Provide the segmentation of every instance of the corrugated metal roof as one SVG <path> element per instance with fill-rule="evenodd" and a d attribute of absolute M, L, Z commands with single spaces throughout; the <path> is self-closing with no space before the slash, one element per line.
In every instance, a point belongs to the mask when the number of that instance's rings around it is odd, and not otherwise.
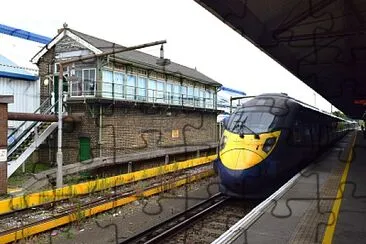
<path fill-rule="evenodd" d="M 182 75 L 198 81 L 202 83 L 214 86 L 221 86 L 221 84 L 196 70 L 173 62 L 170 64 L 164 67 L 164 71 L 167 72 L 172 73 L 178 76 Z M 138 51 L 129 51 L 125 52 L 116 54 L 116 57 L 129 62 L 134 63 L 140 64 L 155 69 L 163 71 L 162 67 L 156 64 L 156 61 L 158 57 Z M 93 36 L 92 36 L 76 31 L 72 29 L 67 29 L 76 35 L 83 39 L 95 47 L 103 51 L 104 52 L 113 50 L 113 48 L 121 48 L 125 46 L 122 46 Z"/>
<path fill-rule="evenodd" d="M 20 67 L 16 64 L 7 58 L 1 55 L 0 56 L 0 77 L 12 78 L 17 79 L 34 81 L 38 79 L 38 77 L 31 74 L 26 71 L 25 70 L 24 68 Z"/>

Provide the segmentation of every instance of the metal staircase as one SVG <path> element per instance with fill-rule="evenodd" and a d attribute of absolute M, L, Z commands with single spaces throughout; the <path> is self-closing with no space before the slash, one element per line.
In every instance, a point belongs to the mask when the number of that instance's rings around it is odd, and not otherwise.
<path fill-rule="evenodd" d="M 8 178 L 14 173 L 39 146 L 57 127 L 58 123 L 56 122 L 34 122 L 27 126 L 27 122 L 23 122 L 20 126 L 8 136 L 8 140 L 15 137 L 13 142 L 9 143 L 8 148 Z M 57 104 L 55 104 L 44 109 L 45 105 L 50 104 L 48 99 L 33 113 L 37 113 L 40 111 L 44 114 L 52 114 L 53 107 Z"/>

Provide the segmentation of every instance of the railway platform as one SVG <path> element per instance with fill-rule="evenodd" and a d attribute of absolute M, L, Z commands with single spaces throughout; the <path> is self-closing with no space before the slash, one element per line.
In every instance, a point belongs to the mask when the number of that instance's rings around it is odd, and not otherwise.
<path fill-rule="evenodd" d="M 288 182 L 264 201 L 217 239 L 214 243 L 362 243 L 366 238 L 366 228 L 365 224 L 366 214 L 366 142 L 360 130 L 349 133 L 313 163 L 296 175 Z"/>

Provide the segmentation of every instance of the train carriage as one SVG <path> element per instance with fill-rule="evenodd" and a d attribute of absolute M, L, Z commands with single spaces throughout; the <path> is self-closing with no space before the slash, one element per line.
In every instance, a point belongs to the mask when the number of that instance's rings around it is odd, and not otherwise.
<path fill-rule="evenodd" d="M 218 159 L 213 164 L 220 177 L 220 191 L 231 196 L 253 198 L 262 198 L 274 191 L 277 187 L 312 160 L 323 150 L 346 134 L 349 130 L 354 128 L 354 123 L 324 112 L 290 97 L 285 94 L 262 94 L 246 102 L 225 120 L 225 129 L 221 139 Z"/>

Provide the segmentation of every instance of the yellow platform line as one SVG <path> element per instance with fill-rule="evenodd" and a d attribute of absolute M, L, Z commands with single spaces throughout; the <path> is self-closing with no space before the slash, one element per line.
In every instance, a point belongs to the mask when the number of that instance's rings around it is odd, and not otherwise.
<path fill-rule="evenodd" d="M 0 243 L 4 243 L 13 242 L 17 240 L 23 239 L 33 235 L 39 233 L 82 219 L 123 205 L 130 203 L 143 197 L 147 197 L 165 191 L 172 189 L 197 180 L 214 175 L 213 169 L 198 173 L 191 176 L 172 182 L 154 187 L 150 189 L 144 191 L 138 195 L 127 196 L 127 197 L 115 200 L 93 207 L 76 211 L 66 216 L 58 217 L 52 220 L 36 225 L 24 228 L 20 230 L 11 232 L 4 235 L 0 236 Z"/>
<path fill-rule="evenodd" d="M 333 238 L 338 218 L 344 191 L 346 181 L 352 159 L 353 151 L 355 143 L 357 136 L 357 134 L 356 134 L 353 141 L 347 160 L 346 165 L 341 178 L 338 189 L 336 197 L 333 204 L 332 211 L 329 217 L 327 226 L 322 243 L 324 244 L 328 244 L 332 243 Z"/>
<path fill-rule="evenodd" d="M 209 163 L 217 157 L 217 155 L 212 155 L 210 156 L 202 157 L 183 161 L 161 166 L 120 175 L 71 185 L 61 188 L 34 193 L 8 198 L 0 201 L 0 215 L 23 209 L 57 201 L 73 197 L 110 189 L 117 186 L 138 181 L 181 170 Z"/>

